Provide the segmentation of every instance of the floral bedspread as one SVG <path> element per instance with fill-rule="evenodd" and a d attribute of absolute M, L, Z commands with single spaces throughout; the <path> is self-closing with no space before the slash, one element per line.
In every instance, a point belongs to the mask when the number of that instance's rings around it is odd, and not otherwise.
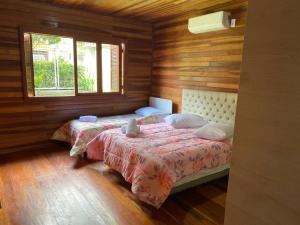
<path fill-rule="evenodd" d="M 81 122 L 78 120 L 73 120 L 66 123 L 57 130 L 55 132 L 52 137 L 52 139 L 67 142 L 71 144 L 72 148 L 69 155 L 74 156 L 79 155 L 85 151 L 86 144 L 89 142 L 99 134 L 105 130 L 121 127 L 123 125 L 127 123 L 130 118 L 134 118 L 137 119 L 141 117 L 136 114 L 129 114 L 127 115 L 122 115 L 106 117 L 102 117 L 98 118 L 96 122 Z"/>
<path fill-rule="evenodd" d="M 115 116 L 103 117 L 98 118 L 96 122 L 81 122 L 78 120 L 73 120 L 66 123 L 57 130 L 56 130 L 51 139 L 70 143 L 73 146 L 70 152 L 70 156 L 76 156 L 82 154 L 86 149 L 86 144 L 88 143 L 100 133 L 106 130 L 120 127 L 125 124 L 127 124 L 128 120 L 133 118 L 137 120 L 138 124 L 143 124 L 158 123 L 161 119 L 157 116 L 153 115 L 153 116 L 142 117 L 136 114 L 128 114 L 124 115 L 119 115 Z"/>
<path fill-rule="evenodd" d="M 158 124 L 141 125 L 141 132 L 137 138 L 129 138 L 122 134 L 120 129 L 112 129 L 101 133 L 87 145 L 87 153 L 89 158 L 97 160 L 103 160 L 110 167 L 120 172 L 127 182 L 132 183 L 132 191 L 140 200 L 159 208 L 167 198 L 174 184 L 179 180 L 187 176 L 198 172 L 202 169 L 214 168 L 218 166 L 229 164 L 231 157 L 231 145 L 225 142 L 220 142 L 201 139 L 194 135 L 195 129 L 175 129 L 165 123 L 156 123 Z"/>

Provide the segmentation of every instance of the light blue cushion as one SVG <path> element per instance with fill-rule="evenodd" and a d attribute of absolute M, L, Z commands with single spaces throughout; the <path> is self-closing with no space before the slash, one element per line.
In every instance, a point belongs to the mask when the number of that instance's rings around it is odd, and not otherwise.
<path fill-rule="evenodd" d="M 152 115 L 165 113 L 161 110 L 153 107 L 143 107 L 138 109 L 134 112 L 137 114 L 141 116 L 150 116 Z"/>
<path fill-rule="evenodd" d="M 88 115 L 86 116 L 80 116 L 79 121 L 82 122 L 96 122 L 97 120 L 97 116 Z"/>

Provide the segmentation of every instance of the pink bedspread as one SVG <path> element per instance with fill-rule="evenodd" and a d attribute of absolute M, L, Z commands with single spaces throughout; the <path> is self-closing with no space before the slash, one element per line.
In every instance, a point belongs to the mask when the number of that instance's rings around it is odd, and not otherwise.
<path fill-rule="evenodd" d="M 121 115 L 102 117 L 98 118 L 96 122 L 81 122 L 78 120 L 73 120 L 66 123 L 57 130 L 55 132 L 52 137 L 53 140 L 63 141 L 71 144 L 73 148 L 69 151 L 71 156 L 75 156 L 79 155 L 84 152 L 85 152 L 86 148 L 86 144 L 88 143 L 100 133 L 106 130 L 120 127 L 128 122 L 129 119 L 137 119 L 138 124 L 145 124 L 156 123 L 160 122 L 161 118 L 157 115 L 142 117 L 136 114 L 127 114 L 125 115 Z"/>
<path fill-rule="evenodd" d="M 208 168 L 212 168 L 230 163 L 231 153 L 230 145 L 224 142 L 211 141 L 198 138 L 194 134 L 194 129 L 175 129 L 165 123 L 154 124 L 141 126 L 141 132 L 137 138 L 128 138 L 118 129 L 114 129 L 103 132 L 90 142 L 87 146 L 88 157 L 97 160 L 104 160 L 105 164 L 121 173 L 127 182 L 132 183 L 132 191 L 139 199 L 156 207 L 159 208 L 168 196 L 173 186 L 176 182 L 184 177 L 198 172 L 202 169 Z"/>

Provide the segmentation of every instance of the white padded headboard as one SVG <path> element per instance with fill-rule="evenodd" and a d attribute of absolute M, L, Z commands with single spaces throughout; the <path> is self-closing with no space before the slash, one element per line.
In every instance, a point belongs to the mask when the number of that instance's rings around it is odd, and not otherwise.
<path fill-rule="evenodd" d="M 232 93 L 220 92 L 199 90 L 183 89 L 182 98 L 182 113 L 191 113 L 195 114 L 200 115 L 209 120 L 218 123 L 230 123 L 234 124 L 235 118 L 236 107 L 237 99 L 237 93 Z"/>

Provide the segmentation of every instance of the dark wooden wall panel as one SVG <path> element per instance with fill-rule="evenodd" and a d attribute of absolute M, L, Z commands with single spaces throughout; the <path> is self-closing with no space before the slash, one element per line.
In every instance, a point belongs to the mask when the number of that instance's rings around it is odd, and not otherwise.
<path fill-rule="evenodd" d="M 130 112 L 136 108 L 146 104 L 151 90 L 152 39 L 152 25 L 131 20 L 123 19 L 76 10 L 52 6 L 48 4 L 17 0 L 11 0 L 9 1 L 0 1 L 0 153 L 14 150 L 44 142 L 49 139 L 54 130 L 69 119 L 75 118 L 82 114 L 92 114 L 101 115 L 125 113 Z M 79 99 L 71 99 L 67 101 L 63 101 L 58 98 L 56 101 L 27 101 L 23 99 L 23 90 L 21 65 L 19 36 L 18 29 L 20 25 L 30 26 L 35 25 L 44 25 L 49 21 L 57 21 L 64 29 L 72 31 L 81 31 L 92 32 L 107 38 L 121 38 L 127 40 L 127 48 L 128 52 L 126 74 L 127 78 L 126 83 L 127 92 L 125 97 L 111 98 L 105 98 L 101 97 L 95 98 L 86 97 Z"/>
<path fill-rule="evenodd" d="M 152 95 L 172 99 L 175 104 L 175 111 L 181 111 L 181 94 L 182 88 L 196 88 L 234 92 L 238 91 L 240 74 L 240 68 L 242 57 L 242 53 L 244 38 L 244 29 L 246 22 L 247 7 L 248 1 L 233 1 L 229 4 L 196 12 L 189 13 L 178 18 L 166 20 L 154 24 L 154 39 L 153 37 L 154 46 L 152 76 Z M 188 30 L 188 18 L 221 10 L 232 12 L 232 17 L 237 19 L 237 26 L 229 30 L 199 34 L 191 34 Z"/>

